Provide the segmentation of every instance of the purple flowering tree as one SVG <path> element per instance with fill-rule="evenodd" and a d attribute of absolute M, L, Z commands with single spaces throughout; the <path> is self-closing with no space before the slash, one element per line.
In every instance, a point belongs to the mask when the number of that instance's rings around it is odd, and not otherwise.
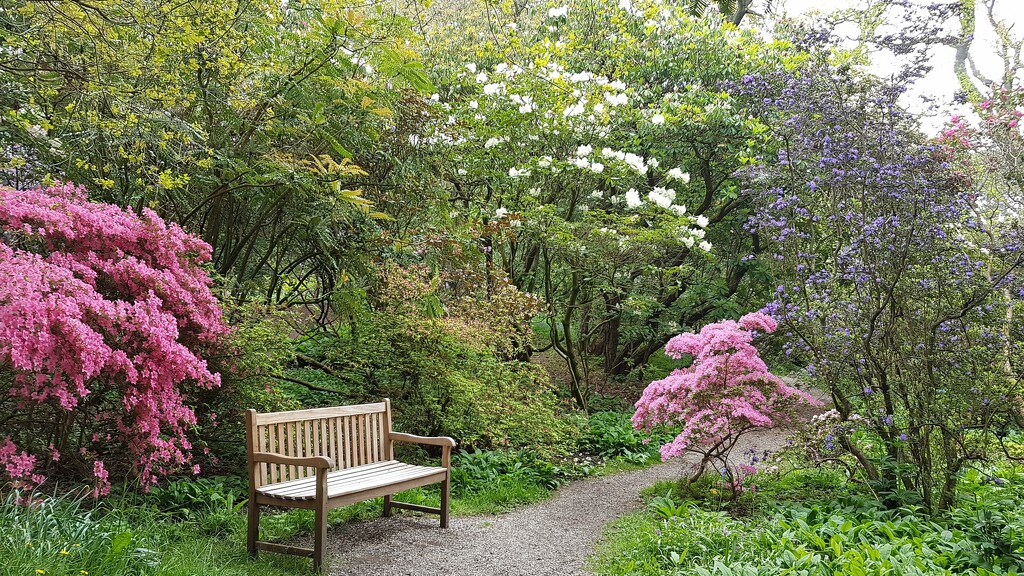
<path fill-rule="evenodd" d="M 1021 337 L 1006 319 L 1021 294 L 1017 286 L 1021 255 L 1015 229 L 988 227 L 977 215 L 977 200 L 969 176 L 950 163 L 951 150 L 942 142 L 924 140 L 911 117 L 896 102 L 902 90 L 819 63 L 799 74 L 744 78 L 741 90 L 763 101 L 763 120 L 773 127 L 779 153 L 748 172 L 748 193 L 760 208 L 749 226 L 773 247 L 768 251 L 779 280 L 774 301 L 765 310 L 777 318 L 789 342 L 786 353 L 806 364 L 808 373 L 832 392 L 839 420 L 824 449 L 850 453 L 871 484 L 891 503 L 911 497 L 934 509 L 946 508 L 953 501 L 958 473 L 973 462 L 984 460 L 992 437 L 1018 413 L 1020 372 L 1016 349 Z M 844 423 L 857 419 L 870 434 L 870 446 L 856 444 Z"/>

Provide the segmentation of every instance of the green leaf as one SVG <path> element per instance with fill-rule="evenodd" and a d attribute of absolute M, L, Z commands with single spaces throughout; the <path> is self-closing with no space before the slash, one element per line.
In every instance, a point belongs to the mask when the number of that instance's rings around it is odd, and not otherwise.
<path fill-rule="evenodd" d="M 111 542 L 111 551 L 115 554 L 119 554 L 125 551 L 130 545 L 134 535 L 129 531 L 125 531 L 115 536 Z"/>
<path fill-rule="evenodd" d="M 426 93 L 431 93 L 436 90 L 435 86 L 431 83 L 427 76 L 421 63 L 417 62 L 412 62 L 404 65 L 398 69 L 399 76 L 406 80 L 415 88 L 421 92 Z"/>
<path fill-rule="evenodd" d="M 325 131 L 321 130 L 320 133 L 329 144 L 336 153 L 345 158 L 352 159 L 354 155 L 346 148 L 333 136 Z"/>

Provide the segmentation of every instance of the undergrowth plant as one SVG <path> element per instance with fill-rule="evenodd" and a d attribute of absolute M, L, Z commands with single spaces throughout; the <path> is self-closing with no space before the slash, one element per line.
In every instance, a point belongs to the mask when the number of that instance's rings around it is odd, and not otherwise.
<path fill-rule="evenodd" d="M 137 536 L 129 527 L 111 518 L 87 509 L 80 497 L 51 497 L 11 490 L 0 499 L 0 556 L 6 574 L 43 574 L 55 576 L 73 575 L 112 576 L 154 574 L 158 561 L 157 554 L 141 545 Z"/>
<path fill-rule="evenodd" d="M 922 507 L 889 508 L 862 485 L 844 482 L 842 469 L 794 470 L 782 475 L 758 474 L 758 502 L 749 518 L 736 518 L 736 503 L 710 495 L 714 488 L 686 492 L 686 483 L 661 483 L 645 493 L 649 499 L 646 511 L 621 518 L 612 525 L 592 564 L 595 573 L 603 575 L 659 576 L 664 574 L 710 576 L 771 576 L 786 574 L 857 576 L 876 575 L 920 576 L 973 574 L 978 576 L 1013 575 L 1024 572 L 1024 474 L 1019 470 L 1007 467 L 969 472 L 962 477 L 958 505 L 946 513 L 932 514 Z"/>

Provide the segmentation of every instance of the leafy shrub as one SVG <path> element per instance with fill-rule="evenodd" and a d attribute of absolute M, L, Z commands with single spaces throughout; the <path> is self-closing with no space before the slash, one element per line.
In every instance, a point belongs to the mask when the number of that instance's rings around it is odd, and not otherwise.
<path fill-rule="evenodd" d="M 210 259 L 210 246 L 146 209 L 140 215 L 114 206 L 89 202 L 82 188 L 66 185 L 23 191 L 0 189 L 0 277 L 20 279 L 0 285 L 0 426 L 0 468 L 9 477 L 32 482 L 42 481 L 41 472 L 61 467 L 81 478 L 94 478 L 98 494 L 109 490 L 108 467 L 116 474 L 134 473 L 145 486 L 166 474 L 191 465 L 191 445 L 188 432 L 197 422 L 188 398 L 195 390 L 219 387 L 221 377 L 208 367 L 206 359 L 219 345 L 227 331 L 218 302 L 210 290 L 210 278 L 201 265 Z"/>
<path fill-rule="evenodd" d="M 331 366 L 335 374 L 349 382 L 347 390 L 358 401 L 375 401 L 390 396 L 395 410 L 395 429 L 430 435 L 453 435 L 463 446 L 479 448 L 524 447 L 553 449 L 573 441 L 577 432 L 571 420 L 562 418 L 558 398 L 546 372 L 537 365 L 504 359 L 512 344 L 507 342 L 499 346 L 492 337 L 494 331 L 477 329 L 474 319 L 445 315 L 438 296 L 438 280 L 422 267 L 384 267 L 373 301 L 354 313 L 356 321 L 336 335 L 321 335 L 309 352 L 323 358 L 323 364 Z M 519 310 L 517 306 L 494 305 L 499 309 Z M 503 293 L 513 289 L 506 285 Z"/>
<path fill-rule="evenodd" d="M 609 458 L 619 458 L 637 463 L 644 463 L 656 456 L 657 443 L 651 442 L 645 442 L 645 436 L 634 430 L 629 415 L 619 412 L 598 412 L 590 416 L 586 432 L 582 436 L 579 442 L 580 449 L 587 453 Z"/>
<path fill-rule="evenodd" d="M 603 544 L 596 571 L 600 574 L 628 574 L 632 576 L 652 576 L 668 574 L 684 574 L 714 558 L 732 559 L 742 553 L 740 545 L 744 538 L 744 525 L 721 512 L 711 512 L 690 504 L 679 504 L 666 496 L 651 501 L 652 512 L 624 517 L 611 525 L 613 539 Z"/>
<path fill-rule="evenodd" d="M 302 403 L 285 391 L 281 381 L 277 379 L 295 359 L 295 348 L 290 338 L 294 314 L 269 307 L 250 304 L 226 307 L 232 330 L 225 341 L 225 355 L 217 361 L 231 367 L 222 371 L 222 384 L 220 388 L 195 394 L 195 410 L 199 426 L 195 436 L 193 459 L 201 462 L 204 471 L 214 473 L 234 473 L 244 469 L 246 458 L 244 447 L 244 410 L 255 409 L 259 412 L 271 412 L 302 408 Z"/>
<path fill-rule="evenodd" d="M 506 447 L 520 448 L 527 447 L 544 451 L 560 451 L 578 435 L 574 420 L 561 417 L 559 405 L 555 390 L 546 371 L 538 365 L 522 362 L 500 362 L 485 358 L 464 367 L 462 374 L 454 373 L 450 376 L 450 400 L 440 418 L 446 432 L 458 438 L 463 444 L 485 448 Z"/>
<path fill-rule="evenodd" d="M 189 520 L 206 514 L 237 511 L 244 505 L 247 495 L 247 487 L 245 478 L 240 476 L 220 476 L 212 477 L 189 478 L 174 480 L 163 485 L 152 487 L 144 500 L 159 510 L 173 517 Z"/>
<path fill-rule="evenodd" d="M 461 449 L 454 459 L 452 473 L 452 489 L 455 494 L 467 494 L 487 489 L 491 484 L 506 479 L 542 486 L 548 489 L 556 488 L 572 475 L 571 471 L 543 459 L 539 453 L 530 450 L 508 451 L 483 451 L 469 452 Z"/>

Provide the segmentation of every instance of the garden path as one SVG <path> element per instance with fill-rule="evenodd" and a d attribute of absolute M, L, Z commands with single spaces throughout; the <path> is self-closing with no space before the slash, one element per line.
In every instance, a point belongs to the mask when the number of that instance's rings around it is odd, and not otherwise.
<path fill-rule="evenodd" d="M 500 515 L 453 517 L 447 530 L 440 530 L 436 517 L 397 516 L 333 527 L 328 532 L 329 575 L 339 576 L 575 576 L 587 574 L 586 563 L 605 525 L 616 518 L 640 507 L 639 490 L 658 481 L 680 478 L 689 464 L 682 458 L 643 469 L 573 482 L 561 488 L 549 500 Z M 738 454 L 749 448 L 774 450 L 784 444 L 787 434 L 786 430 L 767 430 L 745 437 L 736 448 Z"/>

